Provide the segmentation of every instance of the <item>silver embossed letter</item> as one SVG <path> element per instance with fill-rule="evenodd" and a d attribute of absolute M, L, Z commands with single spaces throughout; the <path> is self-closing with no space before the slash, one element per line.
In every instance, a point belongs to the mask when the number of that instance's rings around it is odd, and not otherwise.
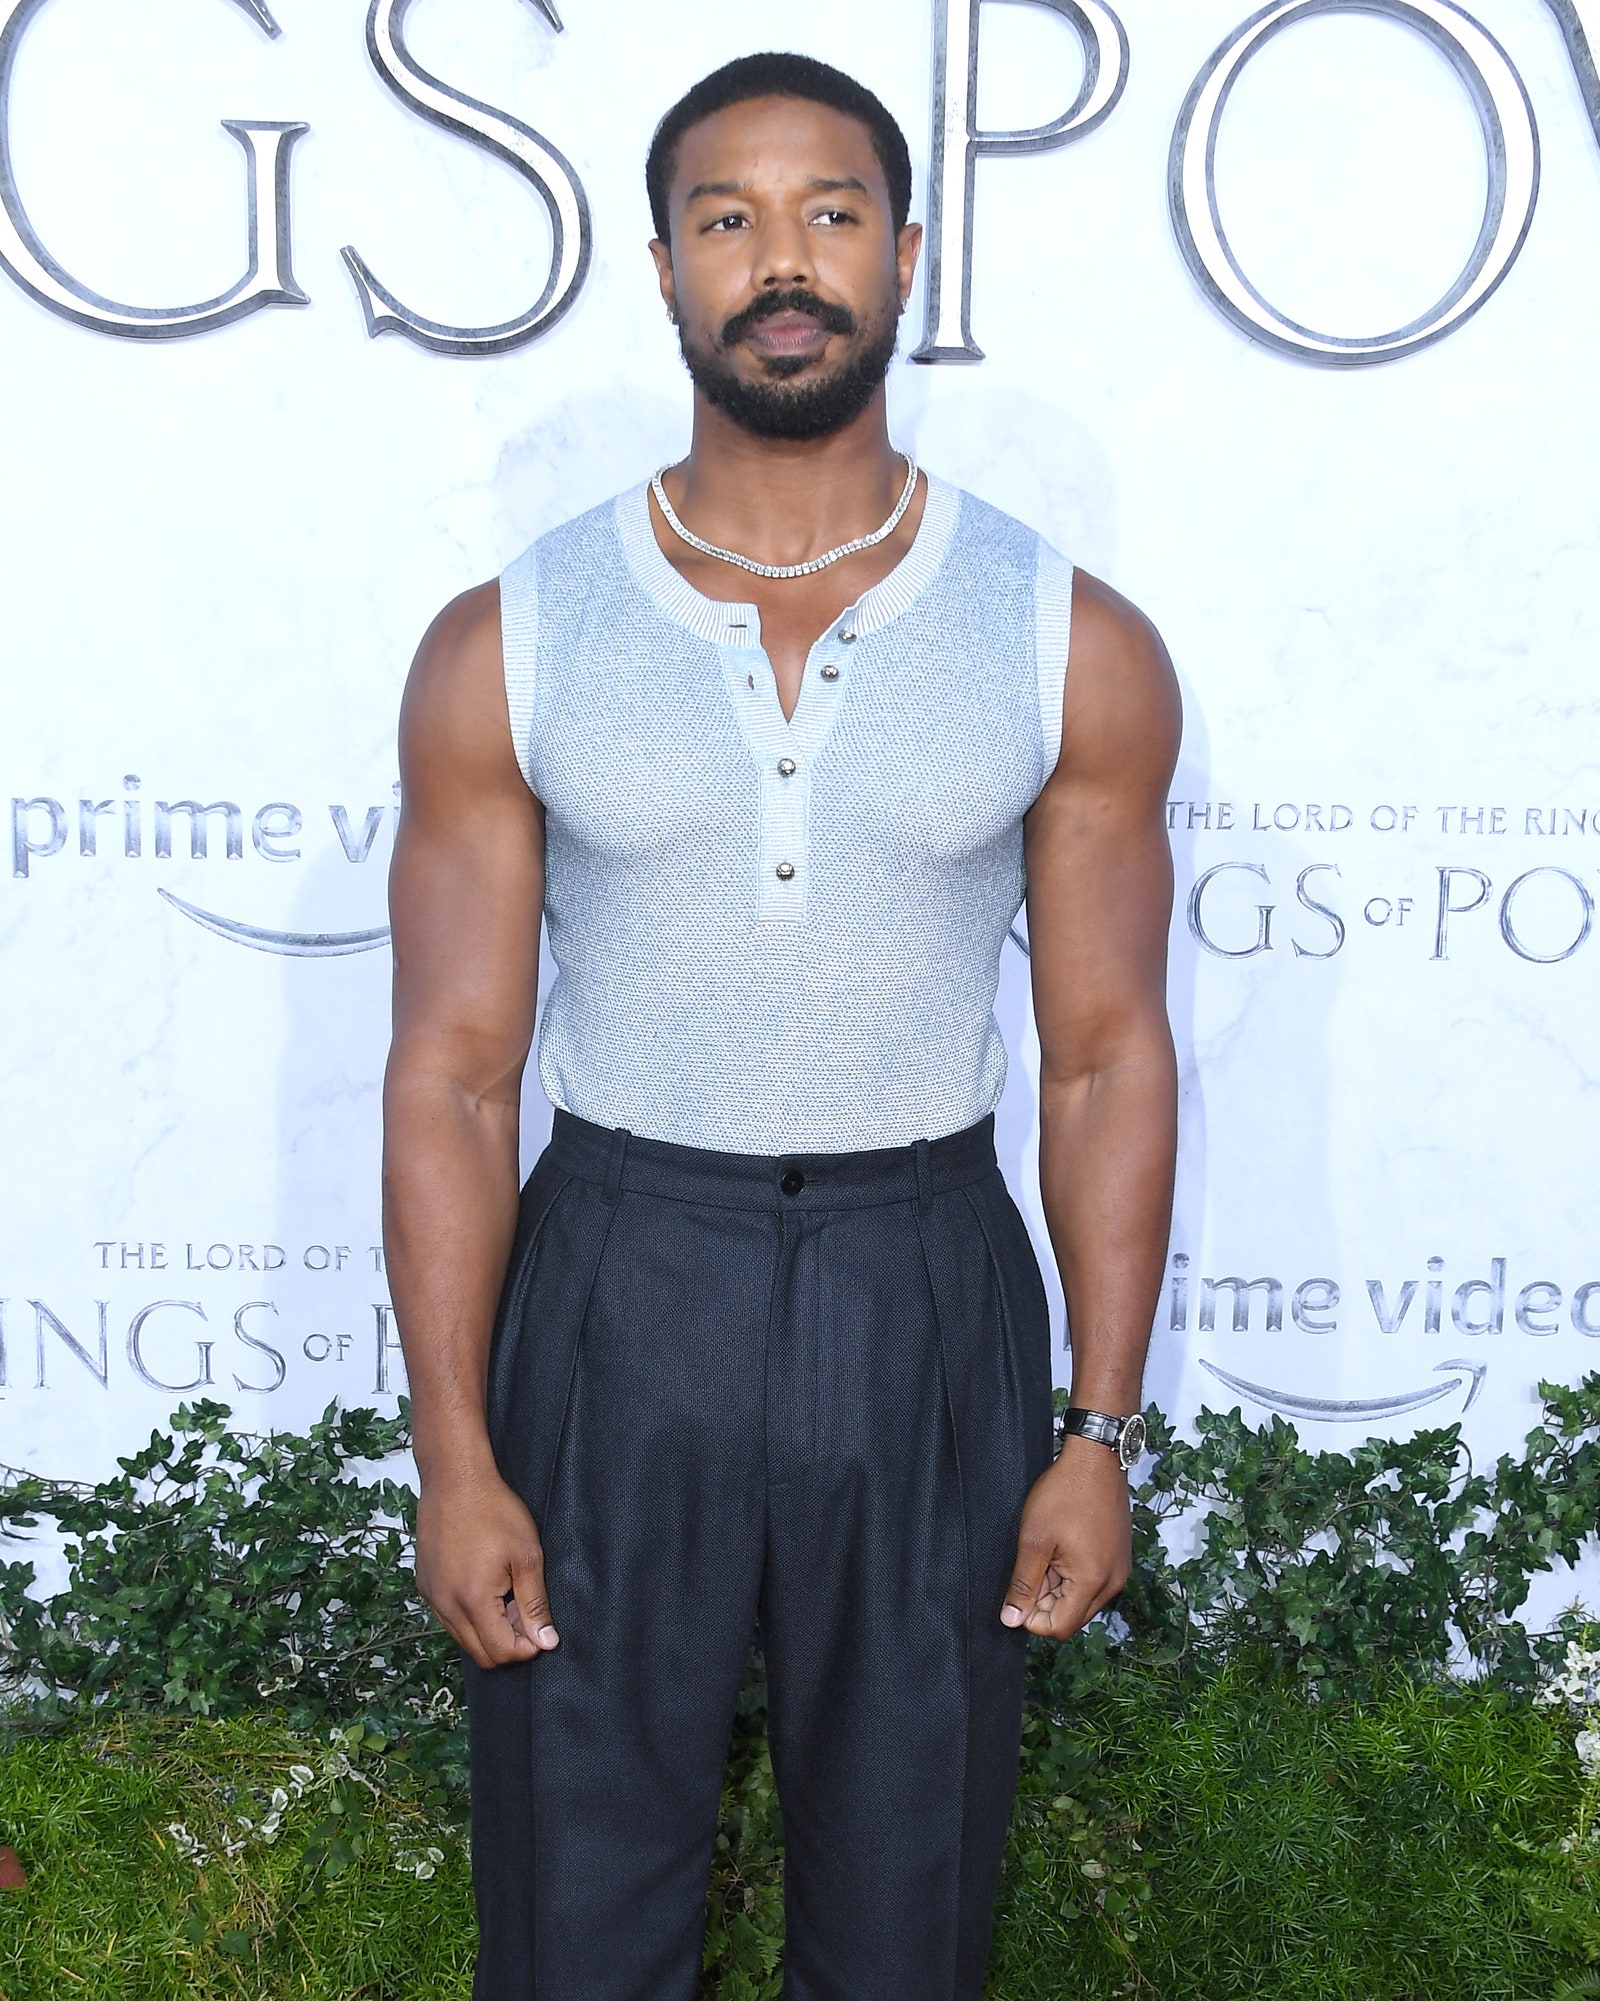
<path fill-rule="evenodd" d="M 1041 152 L 1081 138 L 1108 117 L 1121 96 L 1128 73 L 1128 40 L 1119 18 L 1102 0 L 1035 0 L 1065 18 L 1076 29 L 1085 51 L 1083 80 L 1073 103 L 1057 118 L 1037 128 L 986 132 L 977 126 L 979 28 L 982 0 L 934 0 L 933 96 L 926 251 L 927 288 L 923 338 L 910 359 L 924 363 L 982 360 L 983 352 L 973 340 L 970 326 L 975 175 L 978 155 Z"/>
<path fill-rule="evenodd" d="M 548 330 L 575 301 L 586 277 L 591 255 L 591 226 L 586 196 L 573 168 L 553 146 L 529 126 L 444 84 L 418 64 L 404 41 L 404 22 L 412 0 L 373 0 L 366 29 L 371 62 L 394 93 L 426 119 L 497 154 L 535 187 L 548 209 L 552 234 L 550 270 L 543 292 L 523 314 L 493 327 L 463 328 L 426 319 L 407 307 L 377 279 L 353 245 L 342 252 L 360 295 L 370 336 L 394 331 L 433 351 L 450 355 L 490 355 L 518 348 Z M 559 32 L 561 24 L 549 0 L 538 3 Z"/>
<path fill-rule="evenodd" d="M 16 185 L 10 158 L 10 90 L 17 52 L 27 25 L 47 0 L 0 0 L 0 263 L 20 287 L 51 312 L 87 328 L 120 337 L 146 340 L 184 337 L 220 327 L 271 306 L 302 306 L 309 302 L 294 280 L 290 259 L 289 165 L 293 142 L 308 129 L 305 124 L 230 119 L 223 124 L 244 149 L 248 172 L 248 260 L 244 275 L 227 292 L 197 304 L 172 307 L 140 307 L 118 303 L 88 288 L 50 254 L 29 220 Z M 234 0 L 271 37 L 280 32 L 263 0 Z"/>

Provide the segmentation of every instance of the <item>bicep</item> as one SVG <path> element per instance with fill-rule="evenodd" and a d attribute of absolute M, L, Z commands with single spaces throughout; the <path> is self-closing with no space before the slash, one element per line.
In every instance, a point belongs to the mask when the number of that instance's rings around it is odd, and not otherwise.
<path fill-rule="evenodd" d="M 402 808 L 390 878 L 390 907 L 394 949 L 394 1061 L 442 1073 L 471 1090 L 513 1087 L 531 1039 L 537 988 L 539 927 L 543 892 L 543 815 L 518 766 L 513 749 L 500 664 L 497 593 L 491 587 L 451 606 L 425 638 L 407 684 L 400 729 Z"/>
<path fill-rule="evenodd" d="M 1045 1062 L 1090 1063 L 1120 1040 L 1164 1021 L 1166 946 L 1172 899 L 1172 868 L 1164 808 L 1182 726 L 1176 680 L 1160 637 L 1141 614 L 1105 586 L 1079 572 L 1075 579 L 1072 648 L 1063 707 L 1061 754 L 1056 769 L 1029 813 L 1025 828 L 1030 946 L 1036 1020 Z"/>

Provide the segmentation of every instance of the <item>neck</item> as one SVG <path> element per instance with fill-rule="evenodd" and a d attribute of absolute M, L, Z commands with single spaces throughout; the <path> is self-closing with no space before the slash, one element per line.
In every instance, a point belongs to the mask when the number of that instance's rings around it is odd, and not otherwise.
<path fill-rule="evenodd" d="M 665 481 L 675 509 L 698 535 L 758 560 L 780 565 L 802 562 L 877 528 L 890 513 L 905 483 L 905 463 L 889 444 L 885 393 L 881 390 L 860 416 L 827 437 L 805 440 L 774 439 L 751 434 L 696 394 L 691 452 Z"/>

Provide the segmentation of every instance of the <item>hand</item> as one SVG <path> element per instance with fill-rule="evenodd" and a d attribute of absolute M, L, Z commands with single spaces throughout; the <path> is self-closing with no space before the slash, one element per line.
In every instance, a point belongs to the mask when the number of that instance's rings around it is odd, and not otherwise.
<path fill-rule="evenodd" d="M 1036 1481 L 1024 1505 L 1014 1577 L 1001 1612 L 1002 1624 L 1059 1640 L 1070 1637 L 1121 1591 L 1131 1571 L 1131 1510 L 1126 1476 L 1115 1453 L 1096 1441 L 1070 1434 L 1055 1464 Z"/>
<path fill-rule="evenodd" d="M 492 1467 L 480 1472 L 426 1481 L 419 1502 L 416 1570 L 420 1592 L 458 1645 L 483 1669 L 530 1658 L 559 1644 L 546 1593 L 541 1543 L 528 1508 Z"/>

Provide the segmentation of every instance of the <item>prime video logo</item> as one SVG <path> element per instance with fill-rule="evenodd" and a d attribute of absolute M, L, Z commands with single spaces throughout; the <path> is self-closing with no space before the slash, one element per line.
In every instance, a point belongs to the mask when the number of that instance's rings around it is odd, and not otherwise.
<path fill-rule="evenodd" d="M 302 860 L 307 816 L 294 802 L 266 802 L 248 816 L 240 803 L 226 799 L 145 799 L 138 774 L 124 776 L 120 795 L 63 800 L 47 795 L 10 798 L 12 877 L 30 881 L 41 867 L 58 868 L 73 856 L 84 861 L 111 855 L 128 862 L 171 862 L 176 851 L 192 861 L 243 861 L 247 829 L 252 853 L 267 863 L 288 865 Z M 186 918 L 230 942 L 272 954 L 309 958 L 342 956 L 378 949 L 389 942 L 389 927 L 320 932 L 273 929 L 213 910 L 157 885 L 161 899 Z M 329 823 L 347 862 L 358 867 L 370 861 L 385 825 L 398 822 L 398 782 L 392 802 L 352 809 L 339 802 L 326 805 Z"/>
<path fill-rule="evenodd" d="M 1584 1280 L 1568 1292 L 1551 1278 L 1508 1278 L 1512 1261 L 1503 1255 L 1489 1258 L 1486 1277 L 1478 1271 L 1452 1285 L 1445 1275 L 1445 1259 L 1436 1255 L 1426 1259 L 1426 1274 L 1391 1281 L 1368 1277 L 1362 1289 L 1376 1329 L 1386 1340 L 1412 1333 L 1429 1345 L 1451 1338 L 1503 1337 L 1510 1319 L 1519 1334 L 1544 1339 L 1562 1334 L 1564 1314 L 1575 1334 L 1600 1339 L 1600 1279 Z M 1303 1335 L 1327 1337 L 1356 1330 L 1349 1325 L 1346 1289 L 1333 1277 L 1311 1277 L 1289 1287 L 1278 1276 L 1203 1276 L 1192 1271 L 1188 1252 L 1172 1254 L 1164 1294 L 1166 1330 L 1175 1336 L 1215 1336 L 1221 1319 L 1234 1335 L 1284 1333 L 1286 1304 L 1293 1327 Z M 1366 1424 L 1395 1419 L 1464 1388 L 1463 1414 L 1478 1399 L 1489 1362 L 1458 1355 L 1433 1364 L 1431 1373 L 1448 1379 L 1355 1399 L 1315 1395 L 1247 1379 L 1202 1356 L 1198 1366 L 1242 1398 L 1292 1420 Z"/>

